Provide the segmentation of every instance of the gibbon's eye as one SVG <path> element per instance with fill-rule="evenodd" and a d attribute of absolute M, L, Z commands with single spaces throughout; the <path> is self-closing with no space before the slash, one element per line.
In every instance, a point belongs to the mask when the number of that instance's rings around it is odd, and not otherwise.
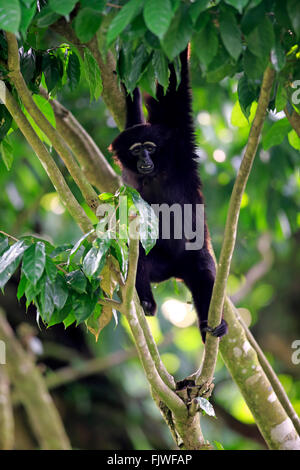
<path fill-rule="evenodd" d="M 142 144 L 140 143 L 136 143 L 132 145 L 129 149 L 129 151 L 130 151 L 132 155 L 137 156 L 139 155 L 142 149 Z"/>
<path fill-rule="evenodd" d="M 143 146 L 147 151 L 150 154 L 154 153 L 156 149 L 156 144 L 155 144 L 152 142 L 144 142 Z"/>

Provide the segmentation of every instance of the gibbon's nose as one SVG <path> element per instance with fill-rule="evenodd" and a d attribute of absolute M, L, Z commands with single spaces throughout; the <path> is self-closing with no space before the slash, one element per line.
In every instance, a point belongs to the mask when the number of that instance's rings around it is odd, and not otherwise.
<path fill-rule="evenodd" d="M 137 163 L 137 168 L 140 173 L 145 174 L 152 172 L 154 165 L 151 159 L 147 150 L 143 149 L 140 155 L 139 159 Z"/>

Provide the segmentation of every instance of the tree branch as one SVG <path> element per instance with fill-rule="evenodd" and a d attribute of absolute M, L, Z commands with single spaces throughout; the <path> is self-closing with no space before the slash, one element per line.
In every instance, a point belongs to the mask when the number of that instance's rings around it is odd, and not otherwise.
<path fill-rule="evenodd" d="M 263 352 L 255 340 L 255 339 L 250 331 L 246 326 L 242 318 L 237 314 L 240 322 L 244 328 L 247 338 L 249 342 L 256 352 L 259 361 L 265 373 L 269 380 L 278 399 L 289 417 L 293 423 L 300 437 L 300 420 L 294 409 L 291 404 L 287 395 L 283 387 L 274 371 L 267 360 Z"/>
<path fill-rule="evenodd" d="M 87 46 L 94 56 L 98 64 L 101 74 L 103 85 L 103 89 L 102 98 L 120 130 L 124 129 L 125 123 L 125 95 L 123 90 L 119 88 L 116 72 L 116 66 L 114 58 L 110 50 L 104 58 L 99 50 L 97 37 L 95 36 L 86 44 L 80 43 L 71 26 L 64 18 L 60 18 L 57 22 L 51 25 L 51 29 L 66 39 L 72 44 L 79 48 L 80 53 L 83 57 L 83 48 Z"/>
<path fill-rule="evenodd" d="M 242 286 L 230 297 L 234 304 L 238 304 L 251 290 L 258 280 L 262 278 L 270 269 L 272 265 L 273 261 L 273 254 L 270 248 L 271 239 L 269 234 L 265 233 L 265 234 L 261 236 L 258 242 L 258 249 L 263 259 L 253 266 L 249 270 L 245 275 L 245 279 Z"/>
<path fill-rule="evenodd" d="M 184 403 L 165 383 L 160 376 L 157 370 L 146 341 L 143 330 L 138 320 L 135 304 L 133 300 L 135 289 L 135 285 L 137 262 L 139 254 L 139 239 L 131 239 L 129 245 L 129 263 L 127 280 L 122 290 L 122 296 L 123 300 L 122 307 L 122 311 L 126 317 L 133 335 L 139 356 L 144 368 L 148 381 L 153 389 L 159 397 L 168 407 L 175 414 L 182 418 L 187 417 L 187 409 Z"/>
<path fill-rule="evenodd" d="M 217 268 L 217 272 L 208 316 L 208 323 L 211 328 L 215 328 L 221 321 L 228 277 L 230 270 L 231 261 L 235 245 L 241 201 L 256 153 L 263 125 L 267 112 L 267 107 L 269 103 L 270 94 L 275 74 L 275 70 L 268 66 L 264 74 L 256 114 L 252 124 L 246 149 L 235 183 L 230 200 L 221 252 Z M 207 334 L 202 371 L 198 371 L 196 378 L 196 384 L 201 384 L 212 381 L 218 352 L 219 339 L 209 334 Z"/>
<path fill-rule="evenodd" d="M 0 365 L 0 430 L 0 450 L 9 450 L 13 449 L 14 443 L 14 420 L 11 400 L 10 395 L 10 383 L 9 378 L 6 372 L 6 365 Z"/>
<path fill-rule="evenodd" d="M 100 203 L 96 193 L 93 188 L 87 180 L 78 164 L 72 155 L 58 131 L 50 123 L 39 109 L 32 98 L 30 91 L 28 89 L 20 70 L 20 63 L 17 40 L 14 34 L 7 32 L 6 35 L 8 47 L 8 60 L 9 76 L 13 83 L 25 107 L 36 123 L 49 139 L 57 152 L 67 167 L 70 174 L 76 183 L 90 208 L 95 212 Z"/>
<path fill-rule="evenodd" d="M 254 417 L 255 421 L 269 448 L 275 450 L 300 450 L 300 439 L 292 422 L 277 397 L 267 376 L 258 359 L 256 352 L 247 339 L 246 334 L 247 328 L 244 329 L 240 322 L 238 313 L 230 300 L 226 297 L 224 305 L 224 316 L 230 327 L 227 335 L 225 335 L 220 343 L 220 350 L 225 364 L 239 388 L 246 402 Z"/>
<path fill-rule="evenodd" d="M 70 190 L 58 168 L 47 149 L 38 137 L 23 113 L 3 82 L 1 82 L 3 85 L 4 94 L 1 98 L 19 128 L 38 157 L 64 205 L 84 233 L 86 233 L 93 229 L 93 226 L 90 220 Z"/>
<path fill-rule="evenodd" d="M 115 192 L 121 184 L 121 179 L 114 171 L 94 141 L 76 119 L 73 114 L 62 105 L 56 99 L 50 99 L 46 90 L 40 88 L 41 95 L 48 99 L 53 109 L 56 119 L 57 128 L 60 133 L 80 164 L 83 171 L 89 181 L 101 192 Z"/>
<path fill-rule="evenodd" d="M 53 403 L 52 399 L 48 392 L 40 372 L 29 357 L 15 337 L 13 332 L 6 320 L 2 312 L 0 312 L 0 336 L 5 341 L 6 347 L 7 362 L 6 367 L 13 384 L 16 388 L 21 401 L 25 408 L 32 425 L 32 428 L 42 449 L 70 449 L 70 445 L 57 410 Z"/>

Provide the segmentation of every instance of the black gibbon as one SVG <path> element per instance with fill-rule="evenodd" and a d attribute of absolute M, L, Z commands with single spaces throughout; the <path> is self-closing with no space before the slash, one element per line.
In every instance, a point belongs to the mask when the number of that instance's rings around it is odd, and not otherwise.
<path fill-rule="evenodd" d="M 203 205 L 203 197 L 200 189 L 201 185 L 197 167 L 194 138 L 194 132 L 191 114 L 191 97 L 189 83 L 188 55 L 187 50 L 180 54 L 181 70 L 181 81 L 178 87 L 174 65 L 170 65 L 169 85 L 165 95 L 162 86 L 157 85 L 157 100 L 151 97 L 147 98 L 148 119 L 146 123 L 143 115 L 139 90 L 135 89 L 132 96 L 127 96 L 127 111 L 126 128 L 113 142 L 111 148 L 121 165 L 124 182 L 137 190 L 145 201 L 152 205 L 178 206 L 183 209 L 188 205 L 192 208 L 188 220 L 193 229 L 197 228 L 196 206 Z M 221 337 L 227 332 L 227 325 L 224 319 L 214 330 L 209 328 L 207 322 L 208 312 L 215 276 L 215 264 L 209 251 L 210 241 L 206 222 L 202 222 L 203 244 L 197 249 L 192 248 L 193 236 L 189 238 L 184 233 L 175 235 L 175 225 L 179 223 L 175 219 L 175 213 L 170 211 L 171 228 L 169 237 L 162 236 L 162 213 L 159 213 L 159 237 L 156 244 L 147 256 L 141 244 L 140 248 L 136 281 L 136 288 L 146 315 L 155 315 L 156 305 L 152 292 L 150 283 L 163 281 L 171 277 L 182 279 L 191 292 L 198 316 L 201 334 L 204 342 L 207 330 L 216 336 Z M 180 219 L 183 226 L 183 214 Z"/>

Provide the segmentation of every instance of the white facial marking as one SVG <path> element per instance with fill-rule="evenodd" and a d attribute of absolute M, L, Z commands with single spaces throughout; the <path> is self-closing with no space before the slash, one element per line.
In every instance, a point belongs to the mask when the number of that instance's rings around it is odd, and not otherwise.
<path fill-rule="evenodd" d="M 134 148 L 142 145 L 142 143 L 138 142 L 136 143 L 134 143 L 129 149 L 129 150 L 133 150 Z"/>

